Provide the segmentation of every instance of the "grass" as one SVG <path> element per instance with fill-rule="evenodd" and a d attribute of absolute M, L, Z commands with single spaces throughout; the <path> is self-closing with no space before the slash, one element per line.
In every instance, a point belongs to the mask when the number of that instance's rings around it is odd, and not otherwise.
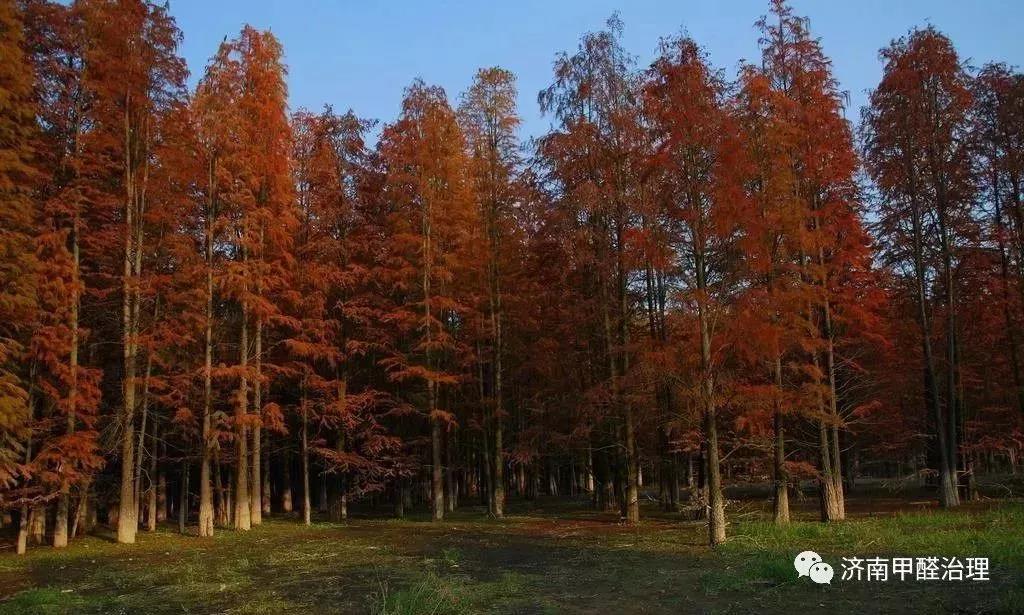
<path fill-rule="evenodd" d="M 404 521 L 359 519 L 343 524 L 318 523 L 308 528 L 291 519 L 272 519 L 247 534 L 220 530 L 212 540 L 178 536 L 169 528 L 140 535 L 136 546 L 118 545 L 102 537 L 88 536 L 62 551 L 36 547 L 23 557 L 0 553 L 0 613 L 277 613 L 302 612 L 459 615 L 473 613 L 792 612 L 820 609 L 823 604 L 834 612 L 904 612 L 911 604 L 916 612 L 1024 613 L 1024 504 L 1010 503 L 958 512 L 925 511 L 861 518 L 833 525 L 799 521 L 780 528 L 747 514 L 733 516 L 728 543 L 713 551 L 704 546 L 705 528 L 698 522 L 682 522 L 652 510 L 637 528 L 618 524 L 615 519 L 559 501 L 543 501 L 502 521 L 485 518 L 479 510 L 464 511 L 437 525 L 416 518 Z M 989 556 L 991 583 L 839 583 L 841 556 Z M 837 569 L 832 586 L 819 586 L 796 576 L 791 562 L 797 551 L 815 550 Z"/>

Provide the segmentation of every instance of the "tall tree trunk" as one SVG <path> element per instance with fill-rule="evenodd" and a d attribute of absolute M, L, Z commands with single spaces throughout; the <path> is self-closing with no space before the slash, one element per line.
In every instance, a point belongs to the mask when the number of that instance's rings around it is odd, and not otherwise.
<path fill-rule="evenodd" d="M 117 532 L 117 542 L 130 544 L 134 543 L 137 529 L 136 500 L 134 489 L 134 442 L 135 380 L 136 367 L 135 363 L 132 319 L 129 247 L 126 251 L 125 266 L 125 281 L 123 311 L 123 353 L 124 369 L 121 452 L 121 477 Z"/>
<path fill-rule="evenodd" d="M 841 420 L 838 409 L 838 401 L 834 347 L 834 336 L 830 301 L 826 296 L 820 308 L 821 318 L 821 334 L 825 342 L 825 362 L 828 402 L 825 408 L 828 418 L 827 427 L 823 424 L 825 443 L 829 448 L 827 457 L 822 458 L 829 463 L 825 477 L 831 484 L 826 491 L 828 502 L 825 508 L 826 516 L 825 521 L 837 521 L 845 519 L 845 506 L 839 440 L 839 424 Z M 825 262 L 824 251 L 819 247 L 817 257 L 819 266 L 824 270 Z M 827 280 L 822 280 L 823 291 L 827 293 Z M 814 222 L 816 228 L 820 225 L 816 214 Z"/>
<path fill-rule="evenodd" d="M 445 496 L 445 506 L 446 512 L 454 512 L 456 507 L 456 486 L 454 470 L 454 450 L 453 439 L 454 435 L 452 429 L 445 430 L 445 470 L 444 474 L 446 495 Z"/>
<path fill-rule="evenodd" d="M 308 403 L 306 397 L 306 392 L 305 383 L 303 383 L 302 389 L 301 408 L 301 416 L 302 420 L 301 429 L 301 442 L 303 494 L 303 502 L 302 511 L 304 524 L 308 526 L 311 522 L 310 472 L 309 467 L 308 432 Z"/>
<path fill-rule="evenodd" d="M 148 504 L 147 509 L 147 530 L 151 532 L 156 530 L 157 524 L 157 514 L 158 510 L 157 499 L 158 483 L 157 479 L 158 463 L 158 426 L 155 419 L 152 426 L 149 474 Z"/>
<path fill-rule="evenodd" d="M 698 302 L 698 322 L 700 330 L 701 356 L 701 391 L 705 436 L 707 444 L 707 477 L 708 499 L 709 542 L 714 547 L 724 542 L 726 538 L 724 503 L 721 481 L 714 392 L 714 382 L 711 352 L 711 336 L 706 304 L 707 292 L 706 272 L 703 252 L 698 250 L 696 254 L 697 282 L 698 291 L 705 295 Z"/>
<path fill-rule="evenodd" d="M 436 383 L 432 375 L 427 377 L 428 416 L 431 426 L 431 466 L 432 521 L 440 521 L 444 517 L 444 496 L 441 431 L 441 420 L 436 411 Z M 423 211 L 423 246 L 424 262 L 422 278 L 422 288 L 424 299 L 424 322 L 426 329 L 426 366 L 428 371 L 433 370 L 432 355 L 430 349 L 432 342 L 431 282 L 432 269 L 431 236 L 431 218 L 428 205 Z"/>
<path fill-rule="evenodd" d="M 491 513 L 498 518 L 503 518 L 505 493 L 504 484 L 503 431 L 504 402 L 503 397 L 503 356 L 504 352 L 503 327 L 503 312 L 501 290 L 499 260 L 499 240 L 497 235 L 496 224 L 492 224 L 491 286 L 490 299 L 490 314 L 493 336 L 494 353 L 493 364 L 493 393 L 494 397 L 493 428 L 493 441 L 494 445 L 492 478 L 490 484 Z M 496 210 L 493 215 L 497 215 Z"/>
<path fill-rule="evenodd" d="M 30 511 L 27 504 L 22 504 L 19 513 L 19 525 L 16 540 L 16 554 L 21 555 L 25 554 L 30 530 Z M 27 423 L 31 424 L 35 414 L 35 361 L 30 362 L 29 377 L 29 385 L 27 405 Z M 31 464 L 33 451 L 33 443 L 30 431 L 25 447 L 25 465 Z"/>
<path fill-rule="evenodd" d="M 120 497 L 118 507 L 117 542 L 122 543 L 134 543 L 138 525 L 136 511 L 137 499 L 134 490 L 134 417 L 136 402 L 136 357 L 140 295 L 139 280 L 141 272 L 143 215 L 142 196 L 143 190 L 137 184 L 137 165 L 147 158 L 143 155 L 135 157 L 138 133 L 131 125 L 131 112 L 134 101 L 126 94 L 124 117 L 124 143 L 125 149 L 124 172 L 125 199 L 124 236 L 124 252 L 122 282 L 122 308 L 123 390 Z"/>
<path fill-rule="evenodd" d="M 168 517 L 168 498 L 167 489 L 168 489 L 166 468 L 157 468 L 156 511 L 157 509 L 156 518 L 157 523 L 166 521 Z M 167 458 L 166 449 L 166 443 L 161 443 L 161 457 Z"/>
<path fill-rule="evenodd" d="M 79 218 L 76 210 L 73 219 L 71 232 L 72 272 L 72 292 L 69 325 L 70 332 L 69 373 L 68 407 L 66 421 L 66 431 L 69 436 L 73 435 L 76 429 L 78 388 L 77 384 L 79 356 L 79 290 L 80 274 Z M 70 482 L 64 478 L 61 487 L 61 494 L 58 504 L 54 530 L 53 543 L 54 548 L 62 548 L 68 545 L 70 504 Z"/>
<path fill-rule="evenodd" d="M 774 408 L 773 415 L 774 440 L 773 451 L 774 486 L 773 509 L 773 523 L 780 525 L 789 523 L 790 517 L 788 491 L 789 478 L 785 463 L 785 427 L 780 403 L 777 398 L 773 403 Z M 773 369 L 777 395 L 781 393 L 782 380 L 781 357 L 776 355 Z"/>
<path fill-rule="evenodd" d="M 951 472 L 947 426 L 944 420 L 939 394 L 931 336 L 931 324 L 927 309 L 926 275 L 924 261 L 924 243 L 922 214 L 916 193 L 915 181 L 916 175 L 911 162 L 907 164 L 911 184 L 910 201 L 911 205 L 912 243 L 915 274 L 915 289 L 918 323 L 921 329 L 921 340 L 924 359 L 926 401 L 932 412 L 940 460 L 939 475 L 940 482 L 939 491 L 940 505 L 945 508 L 955 507 L 959 505 L 959 498 L 956 487 L 955 469 Z"/>
<path fill-rule="evenodd" d="M 432 505 L 432 521 L 439 521 L 443 519 L 444 513 L 444 492 L 442 458 L 442 442 L 440 417 L 432 416 L 431 421 L 431 442 L 432 458 L 431 481 Z M 428 382 L 428 402 L 432 415 L 434 414 L 434 382 Z"/>
<path fill-rule="evenodd" d="M 997 242 L 1000 258 L 1000 275 L 1001 283 L 1003 316 L 1007 337 L 1007 348 L 1010 360 L 1010 364 L 1013 375 L 1018 411 L 1024 415 L 1024 382 L 1022 378 L 1017 336 L 1017 327 L 1012 315 L 1011 306 L 1011 280 L 1009 268 L 1009 259 L 1005 242 L 1005 225 L 1003 218 L 999 187 L 999 181 L 997 172 L 993 171 L 992 183 L 994 211 L 993 215 L 996 227 Z"/>
<path fill-rule="evenodd" d="M 149 409 L 149 387 L 152 370 L 152 352 L 147 352 L 147 360 L 143 380 L 140 423 L 136 451 L 133 489 L 136 495 L 136 511 L 137 519 L 142 520 L 142 490 L 141 485 L 145 438 L 147 434 Z M 156 451 L 150 451 L 151 456 Z"/>
<path fill-rule="evenodd" d="M 261 458 L 262 428 L 262 346 L 263 324 L 262 318 L 256 318 L 254 397 L 254 412 L 257 418 L 252 430 L 252 447 L 250 485 L 250 521 L 252 525 L 259 525 L 262 521 L 262 486 L 261 471 L 262 467 Z"/>
<path fill-rule="evenodd" d="M 262 506 L 261 517 L 270 515 L 271 511 L 271 492 L 270 469 L 269 435 L 264 431 L 264 441 L 263 452 L 261 456 L 263 465 L 262 472 L 262 483 L 261 500 Z"/>
<path fill-rule="evenodd" d="M 211 452 L 214 445 L 212 441 L 212 379 L 213 345 L 212 335 L 214 314 L 213 309 L 214 282 L 213 271 L 214 220 L 216 216 L 215 158 L 211 158 L 208 168 L 209 201 L 207 211 L 205 251 L 206 283 L 205 348 L 203 402 L 201 436 L 200 497 L 198 519 L 198 536 L 209 537 L 214 535 L 214 514 L 213 493 L 211 487 Z"/>
<path fill-rule="evenodd" d="M 623 411 L 625 448 L 625 517 L 628 523 L 636 523 L 640 521 L 639 498 L 639 471 L 638 452 L 635 428 L 634 410 L 623 389 L 623 382 L 618 382 L 615 386 L 619 404 Z M 625 377 L 629 371 L 629 357 L 627 349 L 629 341 L 629 322 L 625 254 L 624 243 L 624 225 L 620 215 L 616 225 L 617 240 L 616 245 L 618 278 L 617 282 L 618 340 L 621 369 L 617 372 L 620 379 Z"/>
<path fill-rule="evenodd" d="M 245 531 L 251 528 L 250 503 L 248 488 L 250 473 L 248 454 L 248 430 L 246 426 L 248 411 L 248 376 L 246 372 L 248 368 L 249 343 L 248 336 L 248 300 L 243 298 L 241 306 L 240 356 L 241 376 L 235 415 L 235 438 L 234 507 L 234 529 Z M 243 261 L 247 260 L 243 247 Z"/>

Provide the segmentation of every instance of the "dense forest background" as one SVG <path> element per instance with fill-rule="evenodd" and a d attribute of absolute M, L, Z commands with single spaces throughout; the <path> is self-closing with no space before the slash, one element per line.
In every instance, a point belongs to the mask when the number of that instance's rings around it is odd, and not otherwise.
<path fill-rule="evenodd" d="M 637 523 L 643 498 L 707 521 L 711 545 L 726 540 L 724 484 L 769 484 L 776 523 L 789 521 L 789 498 L 814 493 L 826 522 L 844 519 L 844 492 L 865 476 L 927 481 L 947 508 L 977 496 L 976 475 L 1017 470 L 1024 437 L 1024 388 L 1020 354 L 1024 310 L 1024 76 L 1002 63 L 966 67 L 951 41 L 933 27 L 915 29 L 880 50 L 884 73 L 865 110 L 850 110 L 809 22 L 775 0 L 750 34 L 759 37 L 763 57 L 732 75 L 711 66 L 696 40 L 666 37 L 648 65 L 623 51 L 618 17 L 555 60 L 551 84 L 537 95 L 553 131 L 526 144 L 517 141 L 516 76 L 498 67 L 484 68 L 453 102 L 442 89 L 417 81 L 407 87 L 400 115 L 368 143 L 376 122 L 332 110 L 289 110 L 282 48 L 272 34 L 247 27 L 217 48 L 194 92 L 177 49 L 182 36 L 166 6 L 140 0 L 0 0 L 0 510 L 17 529 L 17 550 L 48 539 L 57 548 L 101 522 L 116 527 L 120 543 L 170 517 L 208 537 L 218 526 L 246 530 L 272 512 L 345 518 L 350 504 L 399 515 L 422 505 L 438 520 L 462 502 L 481 502 L 499 518 L 509 496 L 588 495 L 593 505 Z"/>

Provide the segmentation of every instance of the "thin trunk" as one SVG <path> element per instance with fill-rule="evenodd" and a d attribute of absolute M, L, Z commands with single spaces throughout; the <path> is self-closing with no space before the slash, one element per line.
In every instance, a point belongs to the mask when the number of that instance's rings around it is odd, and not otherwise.
<path fill-rule="evenodd" d="M 947 381 L 947 404 L 946 408 L 948 453 L 947 458 L 948 467 L 955 487 L 957 483 L 959 449 L 958 430 L 959 432 L 960 397 L 957 385 L 959 370 L 959 357 L 957 349 L 956 293 L 952 259 L 952 250 L 943 216 L 940 216 L 940 230 L 946 295 L 945 299 L 947 315 L 946 337 Z"/>
<path fill-rule="evenodd" d="M 281 500 L 282 512 L 289 513 L 293 512 L 293 497 L 291 471 L 291 461 L 288 449 L 286 448 L 282 450 L 282 483 Z"/>
<path fill-rule="evenodd" d="M 446 430 L 445 435 L 445 471 L 444 473 L 446 493 L 445 498 L 445 508 L 447 512 L 454 512 L 456 505 L 456 485 L 455 481 L 453 451 L 454 451 L 453 440 L 454 435 L 452 430 Z"/>
<path fill-rule="evenodd" d="M 187 459 L 183 459 L 181 472 L 178 511 L 178 523 L 179 533 L 185 534 L 188 515 L 189 503 L 189 465 Z M 202 529 L 202 524 L 199 528 Z"/>
<path fill-rule="evenodd" d="M 157 514 L 158 508 L 157 499 L 158 483 L 157 479 L 158 461 L 158 425 L 154 419 L 152 427 L 149 478 L 148 500 L 147 513 L 147 530 L 152 532 L 156 530 L 157 524 Z"/>
<path fill-rule="evenodd" d="M 625 460 L 625 517 L 628 523 L 636 523 L 640 521 L 639 498 L 639 467 L 634 412 L 632 404 L 625 396 L 621 382 L 614 387 L 619 397 L 618 402 L 623 411 L 624 418 Z M 621 216 L 616 225 L 617 240 L 616 244 L 618 279 L 617 283 L 618 289 L 618 339 L 621 367 L 618 373 L 623 378 L 629 371 L 629 356 L 627 350 L 629 339 L 628 327 L 629 323 L 625 254 L 623 245 L 624 231 Z"/>
<path fill-rule="evenodd" d="M 23 504 L 20 509 L 19 514 L 19 525 L 16 543 L 16 554 L 21 555 L 26 553 L 30 525 L 29 521 L 30 513 L 29 508 L 27 504 Z M 31 425 L 34 419 L 35 401 L 35 361 L 30 363 L 29 376 L 29 387 L 27 405 L 27 415 L 26 422 Z M 25 447 L 25 460 L 26 466 L 31 463 L 32 459 L 33 444 L 31 431 L 30 430 Z"/>
<path fill-rule="evenodd" d="M 924 358 L 926 403 L 931 406 L 940 460 L 939 476 L 940 480 L 939 497 L 941 506 L 947 508 L 959 506 L 959 498 L 956 487 L 955 472 L 950 471 L 950 464 L 947 431 L 940 402 L 933 350 L 931 342 L 931 326 L 927 311 L 926 277 L 924 259 L 922 214 L 914 185 L 915 172 L 910 168 L 911 188 L 910 200 L 911 206 L 912 238 L 915 275 L 915 290 L 918 313 L 918 323 L 921 329 L 921 340 Z"/>
<path fill-rule="evenodd" d="M 215 158 L 211 158 L 208 170 L 209 199 L 206 226 L 206 286 L 205 347 L 203 402 L 201 437 L 200 498 L 198 520 L 198 536 L 209 537 L 214 535 L 214 514 L 213 493 L 211 487 L 211 451 L 214 444 L 212 440 L 212 378 L 213 344 L 212 334 L 214 313 L 213 308 L 214 283 L 213 270 L 214 219 L 216 215 Z"/>
<path fill-rule="evenodd" d="M 842 478 L 841 460 L 839 442 L 839 424 L 841 420 L 838 409 L 838 397 L 837 392 L 833 326 L 830 300 L 826 296 L 821 307 L 821 333 L 825 341 L 825 364 L 828 387 L 828 399 L 827 410 L 828 418 L 827 443 L 830 448 L 829 453 L 829 464 L 827 477 L 831 482 L 830 492 L 831 502 L 827 521 L 845 520 L 845 502 Z M 819 247 L 817 256 L 819 265 L 824 271 L 825 261 L 823 250 Z M 820 225 L 816 215 L 814 222 L 816 228 Z M 822 281 L 822 287 L 827 286 L 827 281 Z M 826 293 L 828 288 L 822 288 Z"/>
<path fill-rule="evenodd" d="M 773 417 L 774 437 L 773 455 L 774 481 L 773 519 L 776 524 L 787 524 L 790 520 L 788 489 L 789 478 L 785 463 L 785 428 L 780 403 L 777 398 L 773 403 L 774 407 Z M 776 396 L 781 394 L 782 378 L 781 357 L 776 355 L 773 368 L 776 391 Z"/>
<path fill-rule="evenodd" d="M 142 519 L 142 491 L 141 484 L 145 437 L 147 435 L 149 408 L 149 387 L 152 370 L 152 352 L 147 352 L 146 366 L 143 379 L 142 402 L 140 424 L 136 452 L 133 489 L 136 495 L 136 511 L 137 519 Z M 156 451 L 150 451 L 151 456 Z"/>
<path fill-rule="evenodd" d="M 714 384 L 711 353 L 711 335 L 706 304 L 707 286 L 704 254 L 698 250 L 695 254 L 698 290 L 705 295 L 698 303 L 698 315 L 701 343 L 701 390 L 705 436 L 707 444 L 707 472 L 709 540 L 711 546 L 717 546 L 726 540 L 726 522 L 721 481 L 716 418 L 716 406 L 714 396 Z"/>
<path fill-rule="evenodd" d="M 432 506 L 432 521 L 439 521 L 443 519 L 444 513 L 444 489 L 443 480 L 441 428 L 440 418 L 431 417 L 431 426 L 432 463 L 431 480 Z M 428 385 L 429 406 L 433 415 L 434 400 L 433 395 L 434 385 L 431 381 Z"/>
<path fill-rule="evenodd" d="M 262 486 L 261 471 L 262 467 L 261 458 L 262 428 L 262 345 L 263 323 L 262 318 L 257 318 L 255 334 L 255 359 L 254 394 L 254 412 L 257 418 L 252 430 L 252 446 L 250 488 L 250 521 L 252 525 L 259 525 L 262 521 Z"/>
<path fill-rule="evenodd" d="M 271 495 L 270 464 L 269 435 L 264 431 L 264 444 L 263 448 L 264 452 L 261 456 L 263 466 L 262 470 L 261 513 L 261 518 L 265 516 L 269 516 L 271 512 Z"/>
<path fill-rule="evenodd" d="M 166 521 L 168 517 L 167 476 L 166 469 L 157 469 L 156 511 L 157 509 L 156 519 L 157 523 Z M 162 442 L 161 446 L 162 456 L 166 458 L 166 444 Z"/>
<path fill-rule="evenodd" d="M 491 411 L 487 406 L 487 402 L 484 390 L 484 374 L 482 360 L 479 364 L 479 393 L 481 404 L 484 408 L 483 417 L 482 450 L 483 460 L 483 491 L 482 495 L 490 513 L 495 515 L 495 499 L 493 495 L 493 478 L 494 466 L 491 453 L 491 440 L 489 436 L 492 422 L 490 417 Z"/>
<path fill-rule="evenodd" d="M 73 435 L 76 429 L 78 389 L 77 385 L 79 357 L 79 288 L 80 276 L 79 218 L 77 211 L 73 217 L 71 233 L 72 273 L 72 292 L 69 322 L 70 335 L 68 407 L 66 421 L 66 429 L 68 436 Z M 55 548 L 67 547 L 69 535 L 70 491 L 70 482 L 64 479 L 61 486 L 61 494 L 58 504 L 54 531 L 53 544 Z"/>
<path fill-rule="evenodd" d="M 124 130 L 125 158 L 124 164 L 126 197 L 125 202 L 123 271 L 122 280 L 122 343 L 124 372 L 122 384 L 123 402 L 121 421 L 121 462 L 120 495 L 118 507 L 117 542 L 130 544 L 134 543 L 138 525 L 134 487 L 134 417 L 136 402 L 136 355 L 138 324 L 139 282 L 138 278 L 141 268 L 141 238 L 142 228 L 140 198 L 136 184 L 133 131 L 130 124 L 131 98 L 125 95 Z"/>
<path fill-rule="evenodd" d="M 432 521 L 440 521 L 444 514 L 444 493 L 442 459 L 441 420 L 436 411 L 436 384 L 431 374 L 427 379 L 428 416 L 431 426 L 431 462 Z M 430 349 L 432 341 L 431 283 L 432 267 L 432 226 L 429 204 L 423 210 L 423 234 L 422 247 L 424 259 L 422 278 L 422 290 L 424 298 L 424 320 L 426 340 L 426 349 L 425 356 L 427 371 L 433 370 L 432 355 Z"/>
<path fill-rule="evenodd" d="M 1022 378 L 1016 327 L 1011 311 L 1011 279 L 1009 269 L 1009 259 L 1005 243 L 1005 225 L 1003 221 L 1002 207 L 1000 196 L 998 176 L 994 170 L 992 179 L 993 189 L 994 216 L 997 232 L 997 241 L 1000 257 L 1000 271 L 1004 325 L 1006 329 L 1008 350 L 1014 381 L 1018 411 L 1024 415 L 1024 382 Z"/>
<path fill-rule="evenodd" d="M 490 314 L 494 339 L 493 390 L 494 401 L 493 422 L 493 440 L 494 444 L 493 467 L 490 494 L 491 510 L 495 517 L 502 518 L 504 513 L 504 501 L 505 497 L 504 482 L 503 433 L 503 353 L 503 313 L 498 255 L 498 238 L 495 230 L 492 234 L 492 256 L 491 260 L 492 280 L 490 298 Z"/>
<path fill-rule="evenodd" d="M 79 486 L 79 500 L 76 512 L 72 518 L 70 533 L 71 538 L 78 536 L 80 532 L 85 533 L 91 531 L 89 497 L 89 483 Z"/>
<path fill-rule="evenodd" d="M 245 531 L 251 529 L 250 500 L 248 492 L 249 474 L 248 443 L 248 430 L 246 426 L 248 411 L 248 376 L 246 372 L 248 368 L 249 343 L 248 336 L 248 301 L 243 297 L 241 304 L 240 359 L 241 376 L 235 415 L 235 460 L 234 483 L 234 529 Z M 243 261 L 247 261 L 244 247 L 243 249 Z"/>
<path fill-rule="evenodd" d="M 311 522 L 310 474 L 309 469 L 308 430 L 308 403 L 306 397 L 306 391 L 305 384 L 303 382 L 301 404 L 301 416 L 302 420 L 301 429 L 301 442 L 303 494 L 303 504 L 302 511 L 304 524 L 308 526 Z"/>

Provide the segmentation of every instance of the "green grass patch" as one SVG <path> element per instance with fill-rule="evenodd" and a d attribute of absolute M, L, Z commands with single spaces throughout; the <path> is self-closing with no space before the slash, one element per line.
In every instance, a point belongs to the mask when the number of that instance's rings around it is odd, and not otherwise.
<path fill-rule="evenodd" d="M 290 519 L 271 519 L 248 533 L 219 530 L 212 539 L 176 535 L 169 527 L 154 533 L 140 532 L 136 546 L 119 545 L 95 535 L 77 540 L 65 551 L 36 546 L 24 557 L 0 554 L 0 614 L 13 613 L 307 613 L 421 614 L 611 612 L 812 612 L 825 602 L 836 612 L 899 612 L 911 603 L 920 612 L 1024 612 L 1024 505 L 1010 503 L 988 509 L 919 512 L 853 519 L 842 523 L 794 522 L 781 528 L 765 521 L 732 519 L 729 541 L 714 552 L 706 547 L 706 525 L 653 514 L 638 526 L 621 526 L 612 515 L 546 506 L 550 509 L 526 511 L 499 522 L 466 513 L 436 524 L 418 520 L 352 520 L 345 524 L 322 523 L 307 527 Z M 797 578 L 791 561 L 798 551 L 816 550 L 841 573 L 840 557 L 905 556 L 990 557 L 992 583 L 895 584 L 839 583 L 824 587 Z"/>

